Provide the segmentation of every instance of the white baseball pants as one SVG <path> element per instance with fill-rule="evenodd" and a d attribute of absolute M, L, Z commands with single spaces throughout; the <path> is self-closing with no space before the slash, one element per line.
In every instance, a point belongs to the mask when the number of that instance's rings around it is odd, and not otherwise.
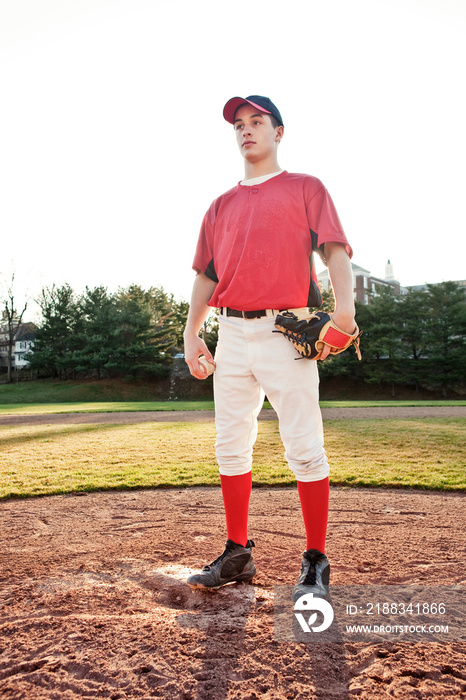
<path fill-rule="evenodd" d="M 302 482 L 319 481 L 329 476 L 329 467 L 324 447 L 322 417 L 319 405 L 319 382 L 317 362 L 306 359 L 297 359 L 299 355 L 288 340 L 278 332 L 274 333 L 274 316 L 268 316 L 253 320 L 220 315 L 219 320 L 219 338 L 215 358 L 217 367 L 214 376 L 215 416 L 217 433 L 216 453 L 220 474 L 228 476 L 245 474 L 252 469 L 252 452 L 258 431 L 257 418 L 266 395 L 278 416 L 280 433 L 285 449 L 285 457 L 297 480 Z"/>

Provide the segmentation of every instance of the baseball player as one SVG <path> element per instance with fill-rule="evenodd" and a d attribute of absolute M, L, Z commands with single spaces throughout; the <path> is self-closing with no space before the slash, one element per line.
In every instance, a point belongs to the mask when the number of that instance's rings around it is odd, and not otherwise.
<path fill-rule="evenodd" d="M 278 415 L 280 433 L 289 467 L 295 473 L 306 535 L 306 550 L 302 555 L 301 572 L 293 592 L 294 601 L 307 592 L 324 597 L 328 593 L 330 565 L 325 552 L 329 491 L 329 466 L 324 449 L 322 420 L 319 405 L 317 361 L 300 358 L 293 345 L 279 332 L 274 332 L 274 317 L 285 310 L 300 311 L 319 306 L 322 300 L 316 279 L 313 255 L 317 251 L 328 267 L 336 302 L 332 319 L 342 331 L 353 333 L 355 326 L 352 274 L 350 260 L 352 252 L 329 194 L 321 182 L 313 176 L 286 172 L 278 164 L 278 149 L 285 132 L 281 113 L 269 98 L 253 94 L 246 98 L 234 97 L 226 103 L 222 115 L 234 128 L 237 144 L 244 161 L 244 179 L 212 203 L 203 219 L 193 265 L 196 274 L 184 337 L 186 361 L 193 376 L 201 380 L 207 377 L 206 364 L 214 370 L 215 417 L 217 434 L 216 449 L 226 521 L 227 539 L 224 553 L 186 581 L 191 588 L 216 589 L 229 582 L 250 581 L 256 572 L 252 552 L 255 543 L 248 538 L 248 517 L 252 480 L 252 452 L 257 433 L 257 420 L 265 394 Z M 219 339 L 214 359 L 198 333 L 212 307 L 219 309 Z M 328 356 L 331 347 L 324 345 L 320 360 Z"/>

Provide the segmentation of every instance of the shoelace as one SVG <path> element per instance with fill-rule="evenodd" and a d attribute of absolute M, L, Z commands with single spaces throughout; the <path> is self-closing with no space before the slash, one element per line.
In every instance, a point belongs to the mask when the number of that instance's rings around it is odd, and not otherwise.
<path fill-rule="evenodd" d="M 305 559 L 309 562 L 309 568 L 305 577 L 303 584 L 307 586 L 312 586 L 316 584 L 316 564 L 323 558 L 322 555 L 312 555 L 304 554 Z"/>
<path fill-rule="evenodd" d="M 203 567 L 202 571 L 209 571 L 215 565 L 224 559 L 227 554 L 231 551 L 236 548 L 237 545 L 233 544 L 227 544 L 225 549 L 223 553 L 212 562 L 209 564 Z M 246 548 L 251 548 L 255 546 L 254 540 L 248 540 L 246 544 Z"/>
<path fill-rule="evenodd" d="M 203 567 L 203 571 L 210 571 L 211 568 L 218 563 L 223 560 L 228 552 L 231 551 L 231 548 L 226 548 L 224 552 L 212 562 L 209 564 Z"/>

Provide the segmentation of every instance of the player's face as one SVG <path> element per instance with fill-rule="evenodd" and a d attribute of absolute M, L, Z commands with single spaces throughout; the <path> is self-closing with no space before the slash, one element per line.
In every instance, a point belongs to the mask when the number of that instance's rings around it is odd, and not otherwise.
<path fill-rule="evenodd" d="M 283 135 L 283 127 L 274 127 L 268 115 L 249 105 L 244 105 L 237 110 L 234 125 L 238 146 L 243 157 L 250 162 L 257 162 L 267 158 L 276 153 L 277 146 Z"/>

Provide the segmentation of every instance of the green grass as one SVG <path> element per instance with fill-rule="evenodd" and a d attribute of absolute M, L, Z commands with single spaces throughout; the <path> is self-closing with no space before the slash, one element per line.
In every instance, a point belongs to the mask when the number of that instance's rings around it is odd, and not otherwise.
<path fill-rule="evenodd" d="M 427 400 L 345 400 L 341 400 L 320 401 L 321 408 L 358 407 L 425 407 L 448 406 L 466 406 L 466 400 L 458 399 L 432 400 Z"/>
<path fill-rule="evenodd" d="M 185 411 L 214 410 L 214 400 L 190 401 L 122 401 L 100 402 L 38 403 L 22 403 L 0 404 L 0 415 L 20 415 L 41 414 L 78 413 L 82 412 L 89 413 L 97 412 L 101 413 L 155 411 Z M 435 401 L 429 400 L 413 402 L 414 401 L 322 401 L 320 404 L 322 408 L 349 408 L 372 407 L 395 407 L 466 406 L 466 401 Z M 264 409 L 271 409 L 270 403 L 264 402 Z"/>
<path fill-rule="evenodd" d="M 50 380 L 39 380 L 0 385 L 0 404 L 47 404 L 103 402 L 126 401 L 150 401 L 162 398 L 158 393 L 163 384 L 121 379 L 68 381 Z"/>
<path fill-rule="evenodd" d="M 214 401 L 199 400 L 197 401 L 124 401 L 71 403 L 17 404 L 0 404 L 0 415 L 20 415 L 43 414 L 78 413 L 82 412 L 89 413 L 135 412 L 148 411 L 187 411 L 214 410 Z M 457 406 L 465 406 L 466 402 L 458 401 L 386 401 L 322 401 L 320 404 L 322 408 L 348 408 L 371 407 L 390 407 Z M 264 409 L 271 409 L 270 403 L 264 402 Z"/>
<path fill-rule="evenodd" d="M 49 413 L 111 413 L 127 411 L 209 411 L 214 409 L 214 401 L 198 400 L 200 401 L 96 401 L 49 403 L 0 403 L 0 415 L 25 415 L 42 413 L 45 415 Z M 320 401 L 321 408 L 363 408 L 408 406 L 412 407 L 433 406 L 466 406 L 466 401 L 443 401 Z M 272 408 L 267 401 L 263 404 L 266 409 Z M 3 398 L 0 391 L 0 400 Z"/>
<path fill-rule="evenodd" d="M 157 385 L 121 380 L 83 381 L 54 381 L 50 380 L 28 381 L 6 385 L 0 385 L 0 414 L 25 413 L 51 413 L 83 411 L 136 411 L 159 410 L 196 410 L 213 408 L 212 401 L 188 401 L 178 402 L 162 400 L 156 394 Z M 359 401 L 321 401 L 321 407 L 414 406 L 466 405 L 466 400 L 451 400 L 395 401 L 391 400 Z"/>
<path fill-rule="evenodd" d="M 211 401 L 147 401 L 143 402 L 127 401 L 73 403 L 47 404 L 0 404 L 0 415 L 56 414 L 59 413 L 75 413 L 84 412 L 88 413 L 99 412 L 129 412 L 152 411 L 183 411 L 212 410 L 215 402 Z"/>
<path fill-rule="evenodd" d="M 214 452 L 215 430 L 212 422 L 200 423 L 147 423 L 128 425 L 78 425 L 0 426 L 0 498 L 33 496 L 98 490 L 155 487 L 211 486 L 220 484 Z M 331 483 L 335 485 L 393 487 L 404 487 L 453 491 L 466 490 L 466 419 L 444 419 L 326 421 L 326 448 L 331 466 Z M 274 486 L 295 484 L 295 480 L 284 459 L 276 421 L 260 422 L 259 436 L 255 448 L 253 479 L 255 485 Z"/>

